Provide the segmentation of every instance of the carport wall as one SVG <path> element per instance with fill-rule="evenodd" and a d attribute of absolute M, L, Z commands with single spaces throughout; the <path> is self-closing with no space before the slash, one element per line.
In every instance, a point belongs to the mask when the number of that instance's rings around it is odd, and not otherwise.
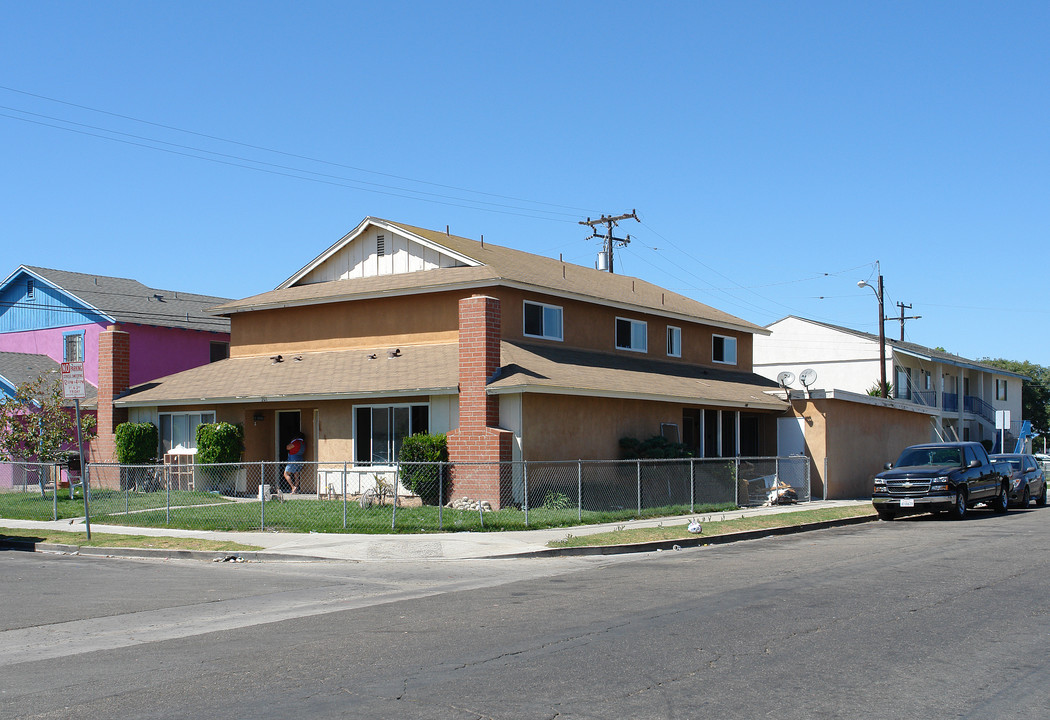
<path fill-rule="evenodd" d="M 520 427 L 521 459 L 531 461 L 588 460 L 608 460 L 621 458 L 620 439 L 626 437 L 644 440 L 660 434 L 662 422 L 677 425 L 681 437 L 684 408 L 717 409 L 757 415 L 759 419 L 757 443 L 761 454 L 774 454 L 776 450 L 776 413 L 762 412 L 747 408 L 684 405 L 672 402 L 619 398 L 609 398 L 537 393 L 521 394 L 521 421 L 500 417 L 504 421 Z"/>
<path fill-rule="evenodd" d="M 899 407 L 894 402 L 850 394 L 850 398 L 841 397 L 805 399 L 792 398 L 792 406 L 796 416 L 803 418 L 806 452 L 811 459 L 812 494 L 814 498 L 823 498 L 826 484 L 828 499 L 871 498 L 874 475 L 882 470 L 884 463 L 894 461 L 901 450 L 909 445 L 931 441 L 933 434 L 930 415 Z"/>

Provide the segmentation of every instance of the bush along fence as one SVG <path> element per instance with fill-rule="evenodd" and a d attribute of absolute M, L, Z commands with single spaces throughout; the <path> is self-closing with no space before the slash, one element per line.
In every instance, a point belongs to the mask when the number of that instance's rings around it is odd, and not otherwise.
<path fill-rule="evenodd" d="M 150 465 L 87 464 L 88 504 L 92 523 L 237 531 L 357 532 L 366 533 L 507 530 L 552 527 L 709 512 L 741 506 L 810 501 L 810 462 L 806 457 L 490 463 L 419 462 L 369 466 L 356 463 L 304 463 L 296 480 L 300 491 L 293 493 L 284 478 L 284 464 L 270 462 L 201 464 L 186 455 L 182 462 Z M 0 463 L 0 517 L 43 520 L 78 518 L 84 516 L 83 489 L 62 464 Z"/>

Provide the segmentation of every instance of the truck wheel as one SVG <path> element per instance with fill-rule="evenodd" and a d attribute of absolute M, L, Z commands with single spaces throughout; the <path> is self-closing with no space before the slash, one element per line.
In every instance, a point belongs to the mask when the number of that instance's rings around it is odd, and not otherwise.
<path fill-rule="evenodd" d="M 1040 494 L 1036 499 L 1036 503 L 1038 507 L 1045 507 L 1047 503 L 1047 487 L 1045 481 L 1042 490 Z"/>
<path fill-rule="evenodd" d="M 966 496 L 963 490 L 957 490 L 955 496 L 953 506 L 951 513 L 953 519 L 960 520 L 964 519 L 967 515 Z"/>
<path fill-rule="evenodd" d="M 885 521 L 891 521 L 895 519 L 895 514 L 890 510 L 881 508 L 877 508 L 877 513 L 880 520 Z"/>
<path fill-rule="evenodd" d="M 993 502 L 993 511 L 998 514 L 1003 514 L 1007 512 L 1009 507 L 1009 499 L 1006 487 L 1001 485 L 999 493 Z"/>

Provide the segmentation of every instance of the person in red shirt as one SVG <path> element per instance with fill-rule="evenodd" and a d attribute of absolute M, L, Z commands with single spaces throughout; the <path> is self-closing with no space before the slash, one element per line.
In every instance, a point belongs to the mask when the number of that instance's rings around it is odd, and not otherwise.
<path fill-rule="evenodd" d="M 285 481 L 288 485 L 292 494 L 298 493 L 299 483 L 299 473 L 302 468 L 305 452 L 305 439 L 301 433 L 295 436 L 286 446 L 288 453 L 288 463 L 284 470 L 283 476 Z"/>

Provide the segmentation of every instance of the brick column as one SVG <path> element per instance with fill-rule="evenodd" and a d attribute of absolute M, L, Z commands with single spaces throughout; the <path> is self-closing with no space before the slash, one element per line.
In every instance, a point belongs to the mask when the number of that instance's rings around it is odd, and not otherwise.
<path fill-rule="evenodd" d="M 128 420 L 128 413 L 126 409 L 113 407 L 113 400 L 130 387 L 130 335 L 115 325 L 111 325 L 99 335 L 97 411 L 97 438 L 92 443 L 91 460 L 99 462 L 116 462 L 114 429 L 119 424 Z"/>
<path fill-rule="evenodd" d="M 510 463 L 513 433 L 499 428 L 499 399 L 487 393 L 487 384 L 500 368 L 501 312 L 499 299 L 486 296 L 473 296 L 459 301 L 459 428 L 448 433 L 449 458 L 453 463 L 453 497 L 466 496 L 480 500 L 487 500 L 497 509 L 511 498 L 508 493 L 511 475 L 509 466 L 499 463 Z"/>

